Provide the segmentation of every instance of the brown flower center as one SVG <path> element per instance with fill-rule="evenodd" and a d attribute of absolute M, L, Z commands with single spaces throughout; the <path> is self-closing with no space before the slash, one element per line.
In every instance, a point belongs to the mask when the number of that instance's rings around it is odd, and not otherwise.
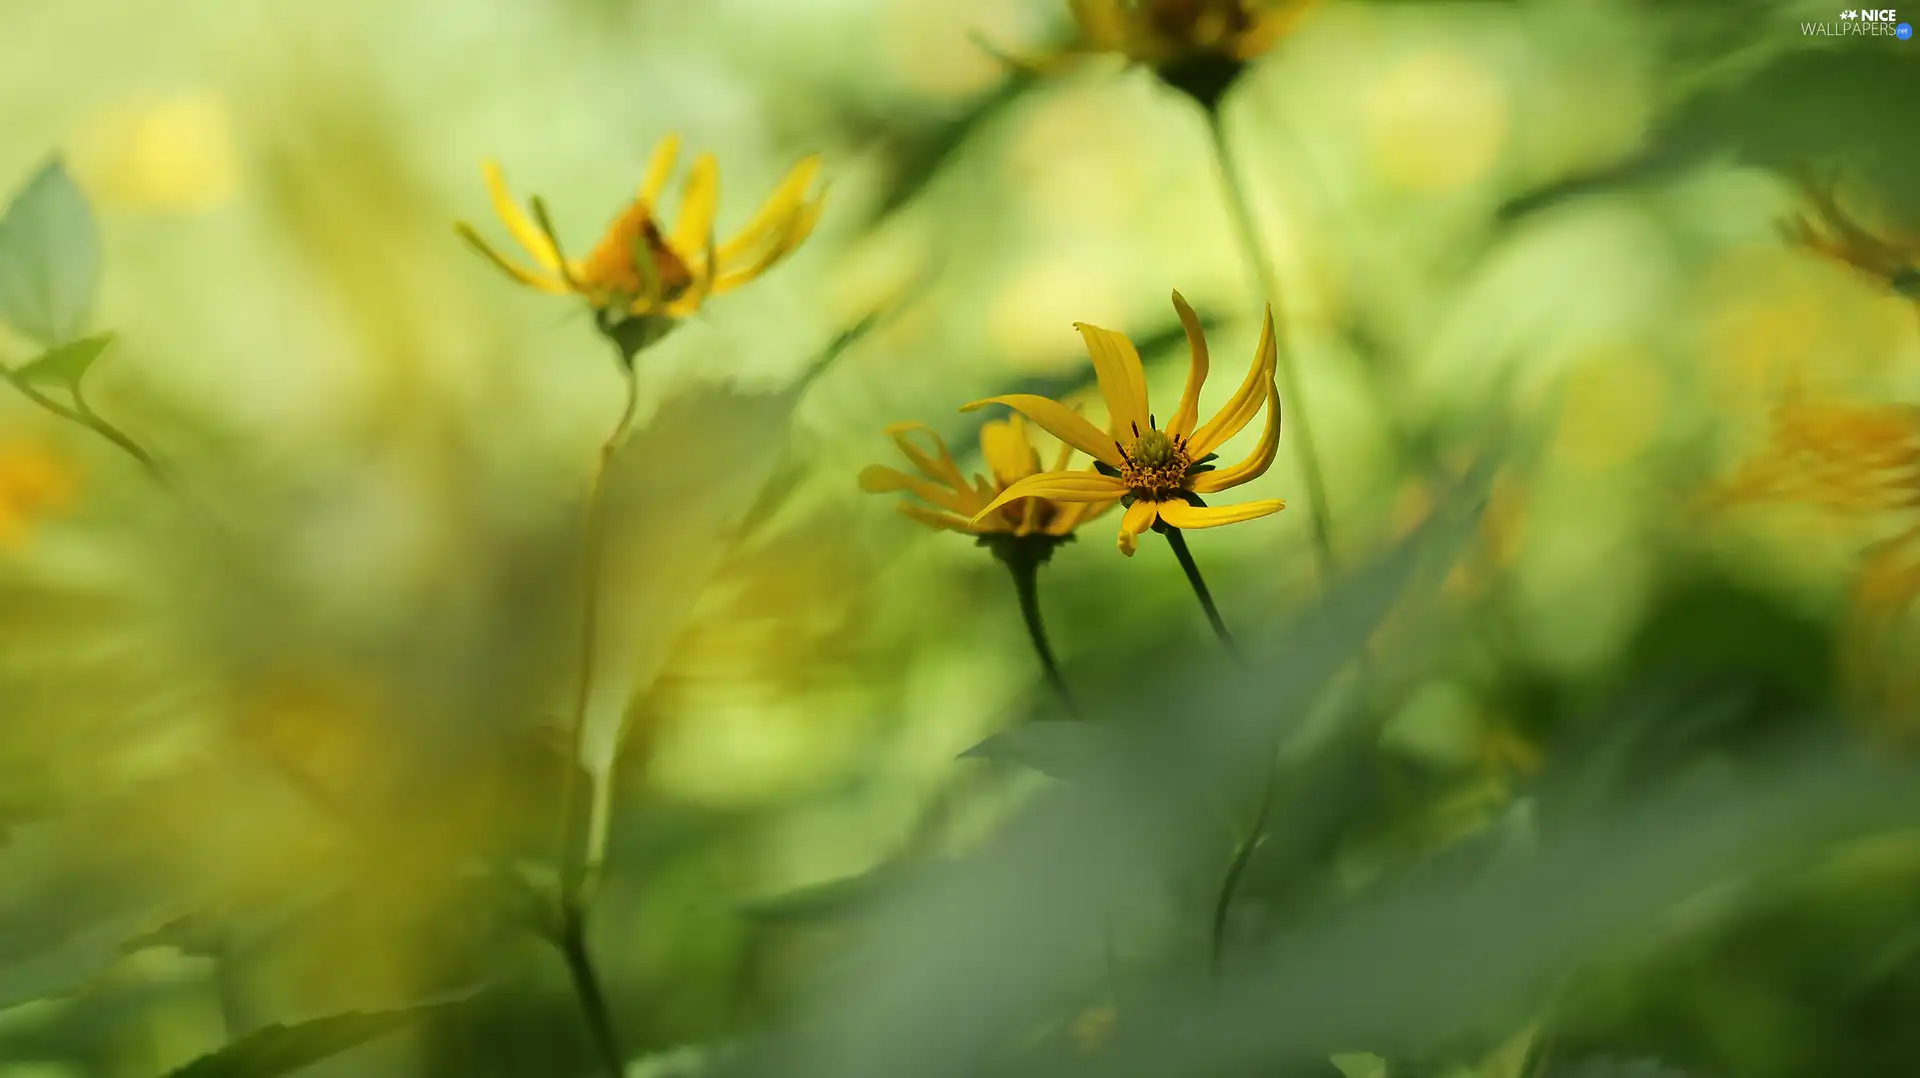
<path fill-rule="evenodd" d="M 615 222 L 580 267 L 581 282 L 589 291 L 614 296 L 639 296 L 646 291 L 638 260 L 643 254 L 651 259 L 653 273 L 661 284 L 661 299 L 672 299 L 684 292 L 692 283 L 691 270 L 665 240 L 644 204 L 635 201 Z"/>
<path fill-rule="evenodd" d="M 1184 439 L 1174 439 L 1164 432 L 1151 427 L 1143 433 L 1136 427 L 1133 442 L 1120 445 L 1123 462 L 1119 477 L 1136 497 L 1152 501 L 1165 501 L 1173 498 L 1185 489 L 1192 460 Z"/>
<path fill-rule="evenodd" d="M 1141 13 L 1157 35 L 1167 40 L 1179 43 L 1188 48 L 1210 48 L 1239 37 L 1253 30 L 1255 20 L 1248 0 L 1144 0 L 1140 5 Z"/>

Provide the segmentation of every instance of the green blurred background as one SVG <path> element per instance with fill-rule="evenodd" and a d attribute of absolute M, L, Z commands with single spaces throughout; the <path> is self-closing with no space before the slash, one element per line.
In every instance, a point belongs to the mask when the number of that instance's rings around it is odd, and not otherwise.
<path fill-rule="evenodd" d="M 57 152 L 95 204 L 106 250 L 96 326 L 120 337 L 89 383 L 92 402 L 182 476 L 191 512 L 100 441 L 0 392 L 0 441 L 42 448 L 74 477 L 73 496 L 0 555 L 0 1078 L 157 1077 L 264 1025 L 462 996 L 413 1030 L 319 1064 L 326 1075 L 575 1075 L 594 1068 L 560 961 L 511 927 L 494 864 L 537 865 L 557 811 L 581 498 L 620 399 L 619 376 L 584 309 L 514 287 L 457 241 L 456 219 L 496 236 L 478 165 L 496 159 L 582 250 L 630 195 L 655 140 L 671 130 L 721 158 L 723 235 L 807 152 L 824 154 L 829 206 L 818 235 L 763 280 L 711 304 L 641 363 L 648 415 L 694 385 L 786 386 L 834 333 L 924 277 L 932 283 L 811 385 L 785 435 L 716 422 L 652 462 L 665 474 L 721 473 L 777 442 L 789 488 L 717 569 L 631 716 L 610 865 L 590 935 L 636 1073 L 697 1073 L 713 1050 L 796 1018 L 863 909 L 857 895 L 794 891 L 886 866 L 988 847 L 1053 780 L 956 754 L 1020 720 L 1043 690 L 1002 568 L 961 536 L 927 533 L 854 485 L 861 466 L 895 461 L 886 424 L 927 421 L 970 456 L 978 424 L 958 404 L 1011 389 L 1088 395 L 1093 381 L 1072 322 L 1098 322 L 1142 341 L 1156 397 L 1176 392 L 1186 363 L 1166 293 L 1178 287 L 1210 323 L 1220 401 L 1254 348 L 1259 304 L 1228 223 L 1198 112 L 1143 72 L 1096 60 L 1046 80 L 1010 72 L 973 39 L 1031 54 L 1068 34 L 1065 6 L 1039 0 L 532 0 L 282 3 L 13 0 L 0 6 L 0 188 L 14 189 Z M 1891 758 L 1912 703 L 1863 688 L 1913 660 L 1898 639 L 1856 671 L 1842 660 L 1860 550 L 1905 523 L 1791 508 L 1714 509 L 1702 493 L 1763 442 L 1769 410 L 1788 390 L 1853 400 L 1916 400 L 1920 331 L 1913 301 L 1781 240 L 1797 164 L 1839 164 L 1895 208 L 1920 199 L 1911 182 L 1917 45 L 1806 38 L 1799 23 L 1838 15 L 1816 3 L 1326 2 L 1240 85 L 1228 106 L 1271 257 L 1327 480 L 1340 560 L 1363 565 L 1452 499 L 1470 463 L 1495 460 L 1484 517 L 1413 631 L 1386 637 L 1342 706 L 1367 731 L 1306 846 L 1249 866 L 1251 900 L 1270 926 L 1311 918 L 1530 812 L 1541 785 L 1605 759 L 1610 799 L 1677 777 L 1733 771 L 1758 744 L 1849 742 Z M 1625 943 L 1594 944 L 1525 1005 L 1451 1038 L 1328 1045 L 1382 1056 L 1391 1073 L 1501 1075 L 1490 1049 L 1536 1023 L 1559 1048 L 1531 1074 L 1581 1074 L 1582 1059 L 1654 1060 L 1708 1078 L 1917 1074 L 1919 846 L 1878 824 L 1874 845 L 1823 852 L 1764 896 L 1711 894 Z M 1177 673 L 1210 642 L 1163 545 L 1118 557 L 1106 517 L 1055 556 L 1041 583 L 1050 630 L 1075 682 L 1102 686 Z M 1290 499 L 1286 513 L 1192 538 L 1230 625 L 1262 626 L 1316 599 L 1306 500 L 1290 427 L 1275 468 L 1241 494 Z M 1112 1003 L 1090 990 L 1031 1021 L 1070 1025 Z M 1141 980 L 1185 986 L 1187 974 L 1141 959 Z M 0 359 L 29 359 L 28 342 L 0 336 Z"/>

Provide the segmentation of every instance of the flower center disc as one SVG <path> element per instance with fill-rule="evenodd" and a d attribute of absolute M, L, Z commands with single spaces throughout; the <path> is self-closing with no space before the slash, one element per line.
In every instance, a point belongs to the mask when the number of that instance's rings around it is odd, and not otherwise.
<path fill-rule="evenodd" d="M 1150 429 L 1136 438 L 1123 452 L 1124 466 L 1121 471 L 1121 479 L 1136 495 L 1155 501 L 1166 500 L 1182 490 L 1191 461 L 1185 447 L 1160 430 Z"/>

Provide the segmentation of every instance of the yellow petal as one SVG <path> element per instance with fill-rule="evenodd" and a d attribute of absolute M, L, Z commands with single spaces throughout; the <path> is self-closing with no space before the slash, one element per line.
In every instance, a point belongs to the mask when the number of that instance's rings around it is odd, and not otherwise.
<path fill-rule="evenodd" d="M 1190 348 L 1190 367 L 1180 403 L 1165 429 L 1167 434 L 1177 439 L 1191 434 L 1198 421 L 1197 416 L 1200 393 L 1209 372 L 1209 353 L 1203 330 L 1195 312 L 1176 289 L 1171 296 L 1182 325 Z"/>
<path fill-rule="evenodd" d="M 884 466 L 875 465 L 864 468 L 859 477 L 860 488 L 867 493 L 889 493 L 908 492 L 935 506 L 963 516 L 969 516 L 977 510 L 978 501 L 969 489 L 965 494 Z"/>
<path fill-rule="evenodd" d="M 1199 493 L 1212 493 L 1245 483 L 1265 473 L 1275 459 L 1281 427 L 1281 407 L 1276 385 L 1269 379 L 1266 404 L 1267 416 L 1259 444 L 1248 457 L 1231 467 L 1203 473 L 1193 478 L 1190 488 Z"/>
<path fill-rule="evenodd" d="M 1196 459 L 1212 452 L 1237 433 L 1258 414 L 1264 402 L 1266 384 L 1272 380 L 1277 359 L 1277 345 L 1270 306 L 1264 320 L 1260 340 L 1252 366 L 1243 382 L 1225 406 L 1209 422 L 1193 435 L 1189 443 L 1189 452 Z"/>
<path fill-rule="evenodd" d="M 676 134 L 670 133 L 659 140 L 652 154 L 649 165 L 638 192 L 638 199 L 651 211 L 655 208 L 671 176 L 680 146 L 680 137 Z"/>
<path fill-rule="evenodd" d="M 965 534 L 977 534 L 983 531 L 998 530 L 988 526 L 976 526 L 965 517 L 937 511 L 909 503 L 903 502 L 898 504 L 897 509 L 903 515 L 932 528 L 957 532 Z"/>
<path fill-rule="evenodd" d="M 1063 502 L 1095 502 L 1117 498 L 1126 490 L 1118 479 L 1090 472 L 1047 472 L 1028 477 L 1008 487 L 972 518 L 976 522 L 1009 502 L 1022 498 L 1041 497 Z"/>
<path fill-rule="evenodd" d="M 1120 525 L 1121 543 L 1123 551 L 1133 546 L 1138 537 L 1152 527 L 1158 518 L 1159 503 L 1143 499 L 1134 502 L 1124 514 Z"/>
<path fill-rule="evenodd" d="M 522 284 L 550 293 L 563 294 L 570 291 L 563 282 L 527 269 L 511 261 L 485 241 L 471 226 L 459 222 L 456 226 L 457 232 L 476 250 L 504 272 Z"/>
<path fill-rule="evenodd" d="M 988 421 L 981 429 L 982 455 L 999 485 L 1003 487 L 1040 471 L 1038 455 L 1029 439 L 1023 417 L 1015 413 L 1005 421 Z"/>
<path fill-rule="evenodd" d="M 746 266 L 729 268 L 725 257 L 721 257 L 722 271 L 713 289 L 716 293 L 730 291 L 760 276 L 799 247 L 811 234 L 818 222 L 824 207 L 823 200 L 816 199 L 797 207 L 787 220 L 784 227 L 756 258 Z"/>
<path fill-rule="evenodd" d="M 694 160 L 684 184 L 679 214 L 669 242 L 674 251 L 683 256 L 708 249 L 717 208 L 719 178 L 716 158 L 710 153 L 703 153 Z"/>
<path fill-rule="evenodd" d="M 1144 371 L 1138 354 L 1130 340 L 1120 333 L 1084 323 L 1076 323 L 1075 327 L 1083 336 L 1095 369 L 1100 390 L 1109 410 L 1110 428 L 1116 436 L 1129 439 L 1135 432 L 1143 432 L 1150 427 Z"/>
<path fill-rule="evenodd" d="M 721 263 L 733 263 L 754 255 L 765 245 L 781 239 L 788 230 L 789 223 L 805 202 L 805 196 L 821 169 L 821 157 L 812 154 L 795 165 L 746 224 L 719 249 Z"/>
<path fill-rule="evenodd" d="M 483 163 L 483 175 L 495 212 L 520 246 L 544 269 L 556 273 L 561 266 L 558 254 L 543 232 L 528 216 L 512 196 L 506 185 L 503 172 L 496 163 L 490 161 Z"/>
<path fill-rule="evenodd" d="M 1063 442 L 1112 467 L 1121 467 L 1124 462 L 1113 439 L 1074 411 L 1051 399 L 1031 394 L 1008 394 L 970 403 L 962 407 L 961 411 L 971 411 L 992 403 L 1004 404 L 1023 414 Z"/>
<path fill-rule="evenodd" d="M 1277 512 L 1285 508 L 1285 501 L 1277 499 L 1271 499 L 1220 507 L 1197 507 L 1177 500 L 1159 504 L 1159 515 L 1167 524 L 1185 530 L 1209 528 L 1255 519 Z"/>
<path fill-rule="evenodd" d="M 943 440 L 935 430 L 923 423 L 905 422 L 890 425 L 884 430 L 904 455 L 928 478 L 957 489 L 967 489 L 967 481 Z M 924 434 L 931 440 L 935 455 L 928 455 L 912 442 L 909 435 L 917 433 Z"/>

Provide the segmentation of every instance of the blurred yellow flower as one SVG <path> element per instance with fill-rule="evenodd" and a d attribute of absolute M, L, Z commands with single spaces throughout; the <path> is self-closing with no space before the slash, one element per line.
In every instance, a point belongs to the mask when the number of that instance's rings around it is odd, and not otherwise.
<path fill-rule="evenodd" d="M 71 463 L 37 442 L 17 441 L 0 444 L 0 546 L 15 547 L 25 542 L 35 522 L 70 503 L 78 488 L 77 475 Z"/>
<path fill-rule="evenodd" d="M 1083 323 L 1075 324 L 1086 341 L 1110 416 L 1105 433 L 1059 402 L 1032 394 L 1012 394 L 970 403 L 963 411 L 998 402 L 1017 410 L 1070 446 L 1095 457 L 1098 474 L 1057 470 L 1028 476 L 1011 484 L 974 517 L 978 520 L 1019 498 L 1040 497 L 1065 502 L 1109 502 L 1117 497 L 1127 508 L 1119 533 L 1119 550 L 1131 557 L 1139 535 L 1157 524 L 1183 529 L 1206 528 L 1259 518 L 1284 509 L 1285 502 L 1274 498 L 1225 507 L 1207 507 L 1199 496 L 1239 486 L 1265 473 L 1275 457 L 1280 429 L 1280 405 L 1275 378 L 1277 345 L 1271 311 L 1267 311 L 1253 365 L 1235 394 L 1211 420 L 1197 428 L 1199 395 L 1209 370 L 1208 347 L 1195 312 L 1177 291 L 1171 296 L 1190 343 L 1190 366 L 1183 396 L 1164 429 L 1149 408 L 1144 371 L 1135 345 L 1122 334 Z M 1265 408 L 1267 421 L 1259 444 L 1246 459 L 1226 469 L 1213 470 L 1214 452 Z"/>
<path fill-rule="evenodd" d="M 637 195 L 583 260 L 564 257 L 539 199 L 533 200 L 531 218 L 513 198 L 497 165 L 489 161 L 483 169 L 495 211 L 517 244 L 536 264 L 529 268 L 504 255 L 464 222 L 457 229 L 468 242 L 518 282 L 547 293 L 581 295 L 598 311 L 629 317 L 682 318 L 696 312 L 709 296 L 727 292 L 755 279 L 801 245 L 818 222 L 823 198 L 808 195 L 821 163 L 811 155 L 794 166 L 751 220 L 731 240 L 716 244 L 713 228 L 718 202 L 719 171 L 713 154 L 696 156 L 684 183 L 678 217 L 668 234 L 657 223 L 657 206 L 676 163 L 681 140 L 670 134 L 658 143 Z"/>
<path fill-rule="evenodd" d="M 212 208 L 230 201 L 238 187 L 240 167 L 229 111 L 221 97 L 206 92 L 160 100 L 121 104 L 94 115 L 76 132 L 73 151 L 74 165 L 89 191 L 105 204 L 139 210 L 193 212 Z"/>
<path fill-rule="evenodd" d="M 1027 497 L 1012 505 L 1002 494 L 1012 485 L 1041 473 L 1040 460 L 1024 420 L 1018 415 L 985 424 L 980 431 L 982 458 L 992 474 L 967 480 L 940 437 L 923 424 L 906 423 L 891 425 L 887 432 L 924 479 L 884 466 L 871 466 L 862 471 L 859 484 L 867 493 L 911 493 L 928 505 L 901 502 L 898 507 L 903 514 L 933 528 L 983 536 L 994 535 L 1066 537 L 1081 524 L 1106 512 L 1118 499 L 1118 493 L 1103 500 L 1083 499 L 1059 501 L 1043 497 Z M 1075 447 L 1064 444 L 1050 474 L 1097 476 L 1091 471 L 1065 472 Z M 934 453 L 930 456 L 908 437 L 915 431 L 924 432 L 933 441 Z"/>
<path fill-rule="evenodd" d="M 1791 240 L 1819 254 L 1849 265 L 1908 298 L 1920 300 L 1920 234 L 1892 230 L 1874 231 L 1841 208 L 1833 183 L 1804 180 L 1801 186 L 1810 210 L 1787 222 L 1786 231 Z"/>
<path fill-rule="evenodd" d="M 1198 58 L 1218 59 L 1244 63 L 1267 51 L 1298 22 L 1314 0 L 1075 0 L 1068 3 L 1088 49 L 1122 54 L 1132 61 L 1158 67 Z"/>

